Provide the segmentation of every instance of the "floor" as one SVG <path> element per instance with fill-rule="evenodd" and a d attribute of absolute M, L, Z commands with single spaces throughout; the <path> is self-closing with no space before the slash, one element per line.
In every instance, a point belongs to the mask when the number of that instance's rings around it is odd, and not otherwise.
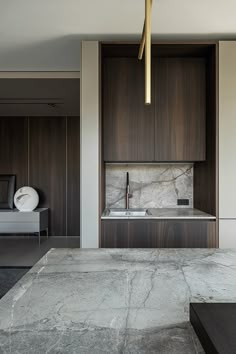
<path fill-rule="evenodd" d="M 38 238 L 34 236 L 25 237 L 1 236 L 0 239 L 0 267 L 32 267 L 46 252 L 52 248 L 80 248 L 80 237 L 49 237 L 49 239 L 42 237 L 40 247 L 38 243 Z"/>
<path fill-rule="evenodd" d="M 78 353 L 82 354 L 111 353 L 127 353 L 196 354 L 204 352 L 189 322 L 189 302 L 236 302 L 236 250 L 190 249 L 106 249 L 89 250 L 69 249 L 51 249 L 0 301 L 0 350 L 4 353 Z"/>
<path fill-rule="evenodd" d="M 20 280 L 22 276 L 26 274 L 32 266 L 48 252 L 52 248 L 79 248 L 80 244 L 79 237 L 50 237 L 48 240 L 46 237 L 42 237 L 41 244 L 39 246 L 37 237 L 25 237 L 21 236 L 17 237 L 7 236 L 2 236 L 0 239 L 0 299 Z"/>
<path fill-rule="evenodd" d="M 5 267 L 0 268 L 0 299 L 19 281 L 21 277 L 27 273 L 29 271 L 30 267 L 22 267 L 18 268 L 14 267 L 13 268 Z"/>

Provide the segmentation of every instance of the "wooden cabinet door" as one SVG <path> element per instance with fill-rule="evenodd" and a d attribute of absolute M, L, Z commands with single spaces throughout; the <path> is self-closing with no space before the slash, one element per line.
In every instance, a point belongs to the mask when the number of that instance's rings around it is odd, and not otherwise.
<path fill-rule="evenodd" d="M 153 247 L 152 244 L 152 238 L 154 229 L 152 228 L 152 224 L 150 221 L 140 220 L 133 220 L 129 221 L 129 248 L 148 248 Z"/>
<path fill-rule="evenodd" d="M 218 243 L 216 239 L 216 233 L 215 222 L 200 220 L 193 221 L 175 220 L 164 221 L 150 220 L 129 221 L 129 247 L 132 248 L 205 248 L 218 247 Z"/>
<path fill-rule="evenodd" d="M 155 94 L 155 161 L 200 161 L 205 160 L 206 156 L 205 152 L 206 138 L 206 78 L 206 66 L 205 59 L 201 58 L 154 58 Z"/>
<path fill-rule="evenodd" d="M 218 242 L 216 238 L 216 222 L 213 221 L 197 220 L 186 221 L 182 220 L 172 220 L 168 221 L 151 221 L 152 225 L 152 233 L 151 241 L 152 247 L 161 248 L 211 248 L 218 247 Z"/>
<path fill-rule="evenodd" d="M 103 141 L 104 161 L 154 161 L 154 102 L 151 106 L 144 105 L 144 64 L 135 58 L 104 58 L 103 63 L 103 78 L 102 83 L 103 109 Z"/>
<path fill-rule="evenodd" d="M 129 228 L 128 221 L 126 220 L 103 220 L 102 222 L 101 243 L 101 247 L 104 248 L 128 248 L 128 234 Z"/>

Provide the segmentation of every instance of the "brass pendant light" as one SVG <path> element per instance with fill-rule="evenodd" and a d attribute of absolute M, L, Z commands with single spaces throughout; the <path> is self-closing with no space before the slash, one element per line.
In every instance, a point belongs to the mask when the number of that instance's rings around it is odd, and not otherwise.
<path fill-rule="evenodd" d="M 145 47 L 145 104 L 151 104 L 151 18 L 152 0 L 145 0 L 145 17 L 143 29 L 142 38 L 140 45 L 138 59 L 142 60 L 144 49 Z"/>

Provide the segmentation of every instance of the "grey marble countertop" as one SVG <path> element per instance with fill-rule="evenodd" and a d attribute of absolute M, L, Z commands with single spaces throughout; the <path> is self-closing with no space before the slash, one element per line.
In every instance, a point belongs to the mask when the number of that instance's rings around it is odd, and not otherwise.
<path fill-rule="evenodd" d="M 145 353 L 180 354 L 203 353 L 201 346 L 189 322 L 189 302 L 236 302 L 236 250 L 194 249 L 93 249 L 51 249 L 0 301 L 0 353 L 100 353 Z"/>
<path fill-rule="evenodd" d="M 148 208 L 148 215 L 142 216 L 110 216 L 109 213 L 109 209 L 105 209 L 100 219 L 156 219 L 205 219 L 214 220 L 217 218 L 216 217 L 197 209 L 191 208 Z"/>

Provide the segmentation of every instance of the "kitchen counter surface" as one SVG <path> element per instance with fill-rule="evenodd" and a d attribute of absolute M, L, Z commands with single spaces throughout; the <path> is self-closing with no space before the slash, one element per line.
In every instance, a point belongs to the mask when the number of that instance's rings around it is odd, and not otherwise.
<path fill-rule="evenodd" d="M 189 208 L 155 208 L 157 209 L 151 208 L 147 208 L 151 215 L 141 216 L 109 216 L 109 209 L 106 209 L 103 213 L 101 219 L 154 219 L 158 219 L 162 220 L 169 219 L 201 219 L 214 220 L 217 218 L 216 217 L 206 213 L 197 209 Z"/>
<path fill-rule="evenodd" d="M 236 250 L 194 249 L 99 249 L 95 250 L 65 249 L 51 249 L 0 301 L 0 353 L 7 353 L 110 353 L 179 353 L 184 354 L 203 353 L 201 346 L 189 322 L 189 302 L 236 302 Z"/>

